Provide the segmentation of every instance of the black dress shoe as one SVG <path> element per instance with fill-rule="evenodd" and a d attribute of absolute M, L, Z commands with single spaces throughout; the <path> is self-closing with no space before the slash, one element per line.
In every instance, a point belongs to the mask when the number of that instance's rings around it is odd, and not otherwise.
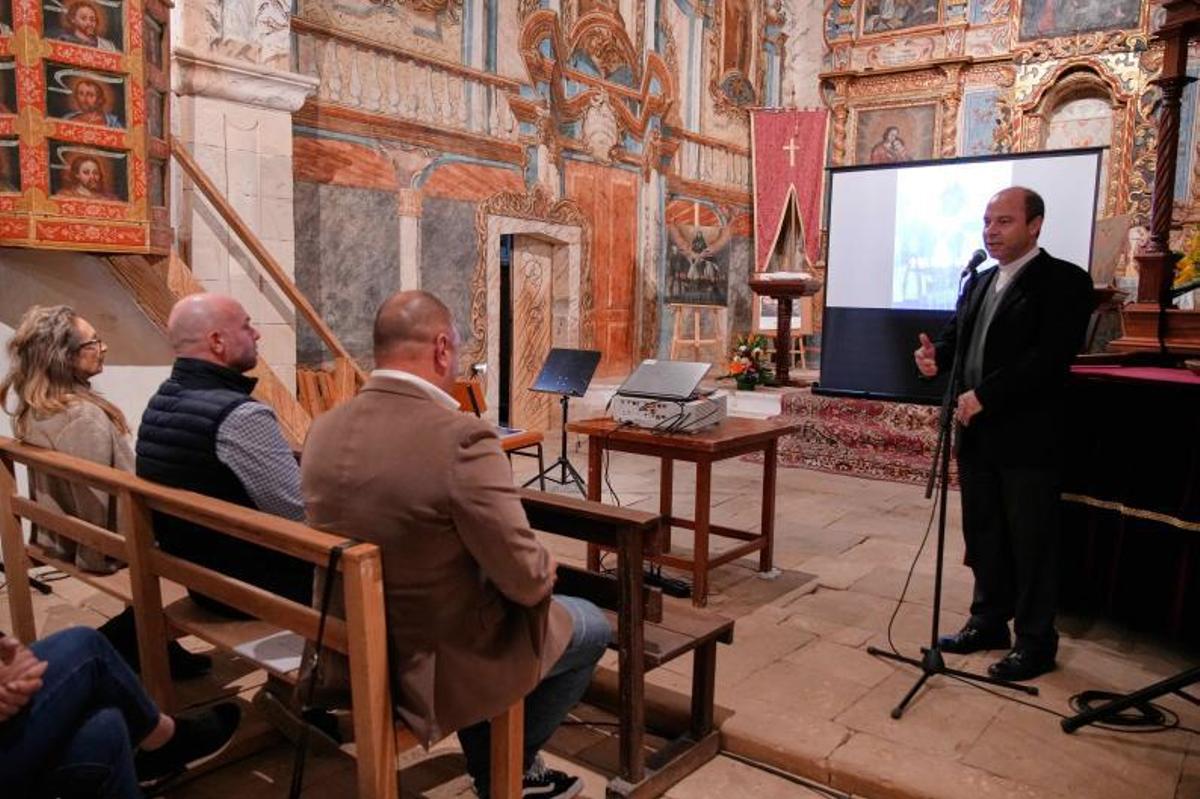
<path fill-rule="evenodd" d="M 988 673 L 992 678 L 1013 682 L 1017 682 L 1029 680 L 1051 671 L 1055 668 L 1055 660 L 1053 656 L 1041 655 L 1029 650 L 1013 649 L 1004 658 L 989 666 Z"/>
<path fill-rule="evenodd" d="M 1008 649 L 1011 645 L 1011 639 L 1007 627 L 992 629 L 972 626 L 968 624 L 961 629 L 957 634 L 940 637 L 938 641 L 939 648 L 943 653 L 962 654 L 969 654 L 980 651 L 995 649 Z"/>

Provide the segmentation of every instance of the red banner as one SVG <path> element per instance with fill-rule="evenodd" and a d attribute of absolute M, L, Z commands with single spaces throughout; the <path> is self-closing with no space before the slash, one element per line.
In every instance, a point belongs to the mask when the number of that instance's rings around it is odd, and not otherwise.
<path fill-rule="evenodd" d="M 805 235 L 805 252 L 810 263 L 818 260 L 827 114 L 826 110 L 758 109 L 751 112 L 751 126 L 754 174 L 755 272 L 764 270 L 781 229 L 789 195 L 794 194 Z"/>

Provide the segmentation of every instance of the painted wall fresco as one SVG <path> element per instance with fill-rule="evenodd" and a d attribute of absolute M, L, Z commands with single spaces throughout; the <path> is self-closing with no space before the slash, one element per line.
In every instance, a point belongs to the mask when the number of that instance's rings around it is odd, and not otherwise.
<path fill-rule="evenodd" d="M 1093 31 L 1136 28 L 1139 24 L 1143 4 L 1142 0 L 1023 0 L 1019 28 L 1021 41 L 1064 36 Z"/>
<path fill-rule="evenodd" d="M 999 22 L 1008 22 L 1013 0 L 970 0 L 968 12 L 968 21 L 973 24 L 987 24 Z"/>
<path fill-rule="evenodd" d="M 994 137 L 997 124 L 997 104 L 1001 95 L 999 90 L 989 88 L 970 92 L 964 94 L 963 109 L 963 134 L 961 153 L 965 156 L 985 155 L 994 152 Z"/>
<path fill-rule="evenodd" d="M 313 22 L 380 42 L 400 47 L 453 62 L 461 61 L 463 46 L 463 26 L 461 2 L 449 2 L 441 12 L 423 12 L 406 3 L 379 2 L 375 0 L 297 0 L 296 15 Z"/>
<path fill-rule="evenodd" d="M 445 302 L 454 315 L 459 332 L 465 342 L 470 337 L 471 281 L 478 259 L 478 245 L 474 234 L 476 205 L 472 202 L 442 198 L 426 198 L 423 202 L 421 225 L 421 288 L 434 293 Z"/>
<path fill-rule="evenodd" d="M 374 311 L 386 296 L 399 287 L 399 247 L 395 194 L 383 191 L 297 181 L 294 186 L 295 230 L 295 278 L 298 285 L 357 360 L 370 364 L 372 348 L 371 335 Z M 297 334 L 297 359 L 299 363 L 318 364 L 329 358 L 324 345 L 306 325 L 299 324 Z"/>

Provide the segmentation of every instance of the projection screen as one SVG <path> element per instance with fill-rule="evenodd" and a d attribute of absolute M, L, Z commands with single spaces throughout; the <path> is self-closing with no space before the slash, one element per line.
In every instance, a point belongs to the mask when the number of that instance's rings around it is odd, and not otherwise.
<path fill-rule="evenodd" d="M 919 378 L 911 358 L 920 331 L 934 337 L 953 313 L 963 268 L 975 250 L 982 247 L 982 217 L 988 198 L 1002 188 L 1018 185 L 1036 190 L 1045 200 L 1046 212 L 1039 243 L 1049 253 L 1089 269 L 1102 148 L 830 169 L 827 203 L 828 249 L 819 393 L 936 403 L 944 392 L 944 378 L 930 381 Z M 979 268 L 981 272 L 995 266 L 990 259 Z"/>

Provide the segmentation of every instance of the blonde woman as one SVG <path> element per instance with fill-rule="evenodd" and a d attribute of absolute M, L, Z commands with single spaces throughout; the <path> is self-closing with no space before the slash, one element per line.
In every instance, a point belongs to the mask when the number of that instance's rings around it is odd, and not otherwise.
<path fill-rule="evenodd" d="M 14 434 L 21 441 L 126 471 L 133 471 L 134 462 L 126 419 L 117 407 L 91 387 L 91 379 L 102 372 L 107 347 L 92 325 L 68 306 L 34 306 L 24 314 L 8 346 L 10 368 L 0 385 L 0 404 L 12 418 Z M 116 529 L 116 501 L 110 494 L 46 474 L 32 473 L 31 489 L 38 502 L 107 529 Z M 110 573 L 124 565 L 87 547 L 35 528 L 33 538 L 55 556 L 89 572 Z M 127 610 L 100 628 L 136 670 L 137 650 L 132 611 Z M 206 672 L 211 665 L 209 657 L 192 655 L 173 641 L 170 647 L 172 673 L 179 678 Z"/>

